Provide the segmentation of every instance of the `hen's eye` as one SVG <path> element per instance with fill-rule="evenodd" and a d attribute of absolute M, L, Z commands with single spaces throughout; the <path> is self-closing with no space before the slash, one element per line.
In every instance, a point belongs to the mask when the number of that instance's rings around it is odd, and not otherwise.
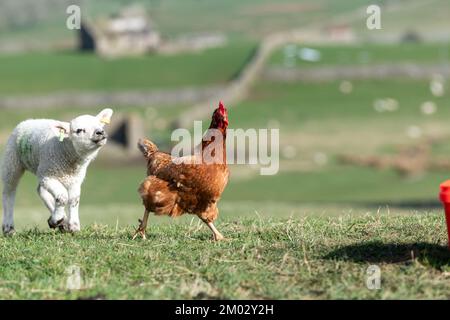
<path fill-rule="evenodd" d="M 83 129 L 79 129 L 75 131 L 77 132 L 75 133 L 80 134 L 85 132 L 85 130 Z"/>

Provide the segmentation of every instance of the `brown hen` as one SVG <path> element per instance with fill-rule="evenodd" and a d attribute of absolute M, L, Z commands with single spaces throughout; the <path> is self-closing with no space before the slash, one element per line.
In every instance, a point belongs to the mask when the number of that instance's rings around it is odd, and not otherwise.
<path fill-rule="evenodd" d="M 145 208 L 144 218 L 139 220 L 140 224 L 133 238 L 140 234 L 145 240 L 145 234 L 149 213 L 152 212 L 156 215 L 167 215 L 173 217 L 181 216 L 186 213 L 195 214 L 213 231 L 213 240 L 222 240 L 223 236 L 215 227 L 213 223 L 219 214 L 217 204 L 228 182 L 229 170 L 226 161 L 226 133 L 228 125 L 228 119 L 227 110 L 220 101 L 219 107 L 214 111 L 209 129 L 199 145 L 195 149 L 194 155 L 176 158 L 167 153 L 159 151 L 154 143 L 146 139 L 139 140 L 138 147 L 148 161 L 147 168 L 147 177 L 138 189 Z"/>

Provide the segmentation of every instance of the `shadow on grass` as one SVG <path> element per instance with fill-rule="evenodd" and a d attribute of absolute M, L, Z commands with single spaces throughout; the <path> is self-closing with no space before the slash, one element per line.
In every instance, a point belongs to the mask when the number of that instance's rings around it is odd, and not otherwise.
<path fill-rule="evenodd" d="M 385 243 L 377 242 L 369 242 L 344 246 L 336 249 L 324 256 L 325 259 L 342 260 L 347 260 L 358 262 L 381 263 L 409 263 L 416 259 L 421 263 L 440 270 L 442 267 L 450 265 L 450 250 L 445 246 L 427 243 L 407 243 L 403 244 L 391 243 Z"/>
<path fill-rule="evenodd" d="M 413 200 L 409 201 L 390 201 L 385 204 L 387 206 L 392 210 L 397 208 L 401 209 L 414 210 L 422 210 L 420 211 L 435 210 L 442 209 L 442 203 L 437 200 Z M 380 208 L 380 202 L 363 202 L 360 204 L 371 208 L 376 209 Z"/>

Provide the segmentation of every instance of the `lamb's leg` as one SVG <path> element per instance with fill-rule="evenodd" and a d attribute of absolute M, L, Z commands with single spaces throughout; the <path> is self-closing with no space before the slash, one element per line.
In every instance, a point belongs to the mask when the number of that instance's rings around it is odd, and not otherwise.
<path fill-rule="evenodd" d="M 81 191 L 81 186 L 77 185 L 69 189 L 69 215 L 67 229 L 71 232 L 76 232 L 80 231 L 79 210 L 80 195 Z"/>
<path fill-rule="evenodd" d="M 14 208 L 16 193 L 17 184 L 15 185 L 5 185 L 3 192 L 3 217 L 2 230 L 5 235 L 11 235 L 15 233 L 14 226 Z"/>
<path fill-rule="evenodd" d="M 7 148 L 5 152 L 4 159 L 2 174 L 3 190 L 3 217 L 2 230 L 5 235 L 10 235 L 14 234 L 14 206 L 17 186 L 24 172 L 24 168 L 21 165 L 15 150 Z"/>
<path fill-rule="evenodd" d="M 145 210 L 144 216 L 142 220 L 140 218 L 139 220 L 140 224 L 138 228 L 132 238 L 134 240 L 140 234 L 145 241 L 146 238 L 145 232 L 146 230 L 148 220 L 149 212 L 148 210 Z"/>
<path fill-rule="evenodd" d="M 69 199 L 67 190 L 62 183 L 57 180 L 53 178 L 43 178 L 40 182 L 40 186 L 46 191 L 51 194 L 51 195 L 55 200 L 55 207 L 52 213 L 50 218 L 48 219 L 48 223 L 51 228 L 55 228 L 63 224 L 65 220 L 66 216 L 65 209 Z"/>
<path fill-rule="evenodd" d="M 69 193 L 69 199 L 68 203 L 69 207 L 69 218 L 67 224 L 63 224 L 59 225 L 61 231 L 67 231 L 74 232 L 80 230 L 80 225 L 78 216 L 79 198 L 79 192 L 74 195 L 73 190 L 72 193 Z M 41 198 L 52 215 L 55 210 L 55 200 L 51 194 L 41 186 L 39 185 L 38 189 L 38 193 Z"/>
<path fill-rule="evenodd" d="M 55 209 L 55 200 L 53 196 L 45 189 L 40 185 L 38 187 L 38 193 L 40 197 L 49 211 L 52 215 Z"/>

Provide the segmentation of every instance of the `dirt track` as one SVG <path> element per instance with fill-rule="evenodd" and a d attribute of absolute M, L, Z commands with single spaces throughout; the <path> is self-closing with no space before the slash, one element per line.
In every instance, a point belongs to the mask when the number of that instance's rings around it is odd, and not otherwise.
<path fill-rule="evenodd" d="M 320 67 L 316 67 L 313 69 L 287 68 L 283 67 L 272 67 L 265 69 L 262 76 L 266 79 L 276 81 L 328 81 L 344 79 L 350 80 L 353 79 L 383 79 L 402 78 L 406 77 L 412 79 L 431 79 L 435 74 L 439 74 L 446 78 L 450 77 L 450 65 L 426 65 L 404 64 L 381 64 L 383 65 L 363 66 L 342 66 L 332 67 L 328 66 Z"/>

